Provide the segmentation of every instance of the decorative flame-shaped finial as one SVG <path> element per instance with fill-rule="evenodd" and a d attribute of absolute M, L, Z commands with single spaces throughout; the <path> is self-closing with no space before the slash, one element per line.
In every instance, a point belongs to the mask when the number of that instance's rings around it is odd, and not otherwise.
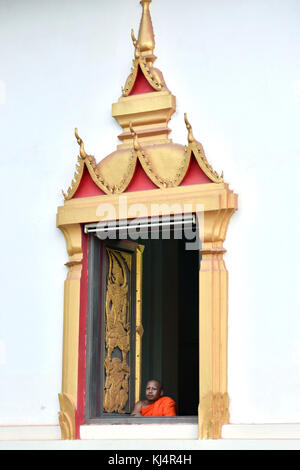
<path fill-rule="evenodd" d="M 131 121 L 129 124 L 129 125 L 131 133 L 133 137 L 133 142 L 134 150 L 138 151 L 142 149 L 141 148 L 140 143 L 139 143 L 137 134 L 134 129 Z"/>
<path fill-rule="evenodd" d="M 185 112 L 184 114 L 184 118 L 187 130 L 188 130 L 188 142 L 191 143 L 195 141 L 193 134 L 192 127 L 189 122 L 187 118 L 187 114 Z"/>
<path fill-rule="evenodd" d="M 79 136 L 78 134 L 78 130 L 79 129 L 75 128 L 75 136 L 77 140 L 78 144 L 80 147 L 80 156 L 84 159 L 88 156 L 85 151 L 84 146 L 84 144 L 82 140 Z"/>

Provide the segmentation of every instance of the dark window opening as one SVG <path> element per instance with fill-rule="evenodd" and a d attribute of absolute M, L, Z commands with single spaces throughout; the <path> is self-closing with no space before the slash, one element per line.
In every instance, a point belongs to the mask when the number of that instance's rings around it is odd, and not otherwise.
<path fill-rule="evenodd" d="M 199 292 L 199 283 L 198 279 L 199 267 L 199 252 L 194 250 L 185 251 L 185 240 L 151 240 L 146 242 L 143 257 L 143 321 L 144 331 L 142 347 L 142 392 L 145 388 L 148 378 L 156 378 L 163 382 L 164 392 L 176 401 L 178 409 L 178 415 L 197 415 L 199 396 L 198 372 L 199 350 L 198 342 Z"/>
<path fill-rule="evenodd" d="M 197 416 L 199 399 L 199 270 L 200 256 L 199 249 L 186 249 L 191 240 L 177 239 L 172 230 L 170 239 L 164 239 L 160 232 L 158 239 L 138 239 L 133 242 L 144 245 L 142 279 L 142 321 L 144 332 L 142 337 L 141 398 L 144 398 L 144 392 L 147 380 L 154 378 L 162 381 L 165 394 L 173 398 L 177 404 L 179 417 L 190 416 Z M 105 305 L 103 286 L 107 268 L 103 268 L 103 252 L 105 246 L 125 246 L 128 241 L 120 240 L 103 241 L 94 234 L 89 236 L 89 249 L 87 343 L 86 400 L 85 418 L 86 422 L 106 418 L 128 421 L 135 400 L 134 389 L 134 380 L 130 382 L 128 393 L 128 401 L 124 414 L 103 412 L 103 384 L 105 380 L 105 372 L 103 364 L 105 353 L 103 346 L 104 337 L 103 324 Z M 134 361 L 128 357 L 134 373 Z M 134 352 L 134 342 L 132 342 L 130 351 Z M 114 353 L 121 359 L 121 352 Z M 132 295 L 134 295 L 134 286 L 132 286 Z M 133 320 L 136 312 L 132 312 Z"/>

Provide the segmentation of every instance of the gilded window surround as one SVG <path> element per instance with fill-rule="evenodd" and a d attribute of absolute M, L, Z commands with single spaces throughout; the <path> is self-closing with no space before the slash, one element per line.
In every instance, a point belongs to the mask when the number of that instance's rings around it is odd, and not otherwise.
<path fill-rule="evenodd" d="M 206 184 L 126 193 L 126 207 L 119 202 L 124 195 L 107 195 L 73 199 L 65 202 L 63 206 L 58 207 L 57 218 L 57 226 L 64 233 L 69 257 L 67 278 L 65 282 L 62 389 L 60 397 L 66 396 L 69 403 L 74 404 L 73 408 L 60 401 L 61 406 L 60 421 L 62 432 L 62 438 L 75 439 L 75 427 L 67 423 L 74 423 L 77 404 L 79 322 L 81 265 L 82 261 L 81 224 L 107 220 L 108 218 L 96 216 L 100 204 L 110 204 L 115 209 L 116 219 L 132 218 L 132 207 L 139 203 L 139 208 L 145 207 L 136 217 L 168 215 L 172 206 L 176 214 L 176 203 L 189 204 L 191 212 L 198 212 L 198 217 L 205 222 L 202 237 L 202 258 L 199 275 L 200 291 L 199 314 L 199 372 L 199 380 L 200 384 L 198 418 L 200 439 L 221 438 L 222 425 L 229 423 L 229 400 L 227 386 L 227 355 L 228 275 L 223 258 L 224 250 L 223 246 L 230 218 L 237 208 L 237 196 L 226 183 L 212 183 Z M 202 205 L 203 212 L 198 211 Z"/>

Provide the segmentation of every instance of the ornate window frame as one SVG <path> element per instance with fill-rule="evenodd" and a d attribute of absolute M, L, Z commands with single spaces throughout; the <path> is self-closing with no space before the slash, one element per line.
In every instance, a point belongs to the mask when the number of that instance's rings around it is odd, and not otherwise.
<path fill-rule="evenodd" d="M 171 215 L 167 207 L 176 207 L 176 203 L 187 204 L 202 223 L 201 250 L 202 257 L 199 274 L 200 297 L 199 302 L 199 372 L 199 383 L 198 434 L 199 439 L 221 439 L 222 426 L 229 423 L 229 401 L 227 385 L 228 300 L 228 274 L 223 257 L 225 250 L 223 246 L 230 218 L 237 208 L 237 196 L 226 183 L 211 183 L 172 188 L 133 192 L 120 195 L 107 195 L 66 200 L 63 206 L 58 207 L 57 218 L 57 227 L 64 233 L 69 260 L 66 264 L 68 271 L 64 289 L 64 317 L 63 340 L 62 389 L 59 395 L 60 407 L 59 419 L 63 439 L 76 439 L 76 412 L 81 405 L 78 401 L 79 335 L 80 323 L 80 296 L 83 256 L 82 224 L 108 220 L 109 217 L 99 217 L 99 205 L 108 204 L 114 207 L 117 220 L 132 217 L 130 208 L 137 204 L 145 208 L 145 213 L 140 213 L 139 217 L 166 215 Z M 126 213 L 120 213 L 120 198 L 126 196 Z M 153 213 L 153 207 L 157 207 L 157 213 Z"/>

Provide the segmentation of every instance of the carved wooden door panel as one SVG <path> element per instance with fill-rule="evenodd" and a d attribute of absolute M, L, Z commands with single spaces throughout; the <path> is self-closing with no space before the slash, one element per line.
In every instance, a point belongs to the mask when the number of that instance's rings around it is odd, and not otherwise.
<path fill-rule="evenodd" d="M 85 423 L 100 419 L 120 417 L 132 412 L 135 402 L 140 399 L 141 379 L 141 356 L 143 328 L 142 323 L 142 257 L 144 246 L 132 241 L 122 240 L 101 240 L 95 235 L 90 235 L 88 245 L 89 254 L 88 259 L 88 291 L 87 314 L 86 355 Z"/>
<path fill-rule="evenodd" d="M 141 317 L 141 294 L 142 258 L 143 246 L 133 242 L 121 241 L 103 243 L 102 266 L 102 299 L 100 324 L 101 338 L 100 365 L 100 415 L 121 415 L 131 413 L 135 403 L 140 397 L 141 373 L 141 340 L 143 331 Z"/>

